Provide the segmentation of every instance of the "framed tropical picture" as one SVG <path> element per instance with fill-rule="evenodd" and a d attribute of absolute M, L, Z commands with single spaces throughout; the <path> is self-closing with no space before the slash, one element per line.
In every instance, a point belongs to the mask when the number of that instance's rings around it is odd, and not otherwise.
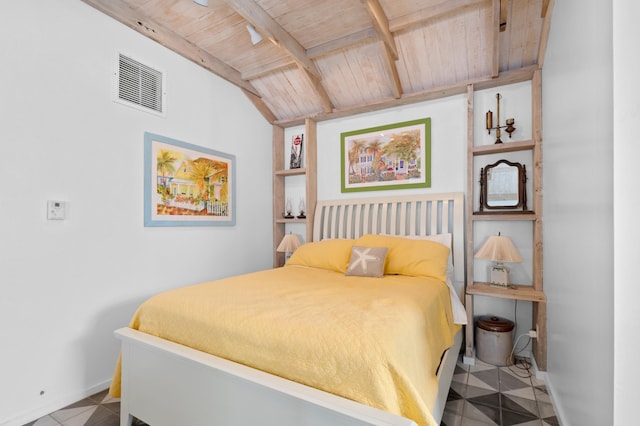
<path fill-rule="evenodd" d="M 146 132 L 144 138 L 144 226 L 235 226 L 235 156 L 162 136 Z"/>
<path fill-rule="evenodd" d="M 430 187 L 431 183 L 431 125 L 430 118 L 415 120 L 341 133 L 341 192 L 369 191 L 395 189 Z"/>

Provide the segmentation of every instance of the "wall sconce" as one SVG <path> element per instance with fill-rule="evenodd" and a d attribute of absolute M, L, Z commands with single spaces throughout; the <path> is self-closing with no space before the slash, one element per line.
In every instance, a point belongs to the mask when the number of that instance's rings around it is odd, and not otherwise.
<path fill-rule="evenodd" d="M 500 138 L 501 134 L 501 128 L 505 128 L 505 130 L 511 139 L 511 134 L 517 129 L 513 126 L 516 120 L 514 118 L 510 118 L 506 119 L 506 125 L 502 126 L 500 124 L 500 102 L 501 96 L 498 92 L 496 95 L 497 111 L 497 124 L 494 128 L 493 123 L 493 114 L 490 109 L 486 114 L 486 129 L 488 130 L 488 134 L 491 134 L 491 130 L 496 130 L 496 144 L 502 143 Z"/>
<path fill-rule="evenodd" d="M 255 27 L 251 24 L 247 24 L 246 27 L 250 35 L 251 41 L 253 45 L 255 45 L 262 41 L 262 36 L 256 31 Z"/>
<path fill-rule="evenodd" d="M 504 287 L 508 287 L 508 278 L 509 270 L 502 262 L 508 262 L 518 263 L 523 260 L 510 239 L 505 236 L 501 236 L 500 233 L 496 236 L 491 236 L 484 244 L 474 257 L 479 259 L 490 260 L 496 262 L 491 269 L 491 284 L 495 286 Z"/>
<path fill-rule="evenodd" d="M 276 250 L 278 252 L 285 252 L 285 263 L 287 262 L 291 255 L 301 244 L 300 240 L 298 238 L 295 234 L 290 233 L 285 235 Z"/>

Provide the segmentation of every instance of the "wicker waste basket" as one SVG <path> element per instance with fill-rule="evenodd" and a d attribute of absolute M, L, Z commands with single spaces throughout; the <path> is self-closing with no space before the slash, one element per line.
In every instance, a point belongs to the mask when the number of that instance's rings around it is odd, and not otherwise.
<path fill-rule="evenodd" d="M 477 318 L 476 323 L 476 334 L 477 356 L 481 361 L 497 366 L 505 366 L 513 364 L 513 356 L 512 352 L 514 323 L 510 320 L 494 316 L 482 316 Z"/>

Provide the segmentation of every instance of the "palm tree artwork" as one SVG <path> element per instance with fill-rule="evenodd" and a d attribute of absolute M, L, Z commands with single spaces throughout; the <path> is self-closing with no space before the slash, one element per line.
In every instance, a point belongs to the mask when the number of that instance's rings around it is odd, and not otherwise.
<path fill-rule="evenodd" d="M 157 173 L 161 178 L 162 186 L 166 188 L 168 180 L 168 176 L 172 176 L 175 172 L 174 162 L 177 161 L 178 157 L 177 153 L 169 150 L 164 149 L 160 149 L 157 159 Z"/>
<path fill-rule="evenodd" d="M 208 201 L 214 201 L 227 202 L 227 173 L 228 167 L 226 163 L 203 157 L 199 157 L 194 160 L 189 159 L 184 153 L 160 148 L 157 155 L 156 167 L 158 178 L 157 192 L 161 197 L 162 203 L 158 205 L 158 213 L 164 215 L 181 215 L 208 214 L 206 208 Z"/>
<path fill-rule="evenodd" d="M 381 133 L 369 138 L 363 138 L 354 139 L 349 142 L 348 156 L 349 164 L 349 184 L 378 181 L 402 180 L 407 178 L 406 170 L 399 167 L 399 164 L 415 164 L 420 162 L 420 129 L 385 134 Z M 418 169 L 410 177 L 420 177 Z"/>

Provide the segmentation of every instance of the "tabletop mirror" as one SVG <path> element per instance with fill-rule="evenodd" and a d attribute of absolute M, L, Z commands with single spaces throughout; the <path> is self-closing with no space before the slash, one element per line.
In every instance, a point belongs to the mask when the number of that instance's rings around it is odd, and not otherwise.
<path fill-rule="evenodd" d="M 517 209 L 522 208 L 523 211 L 527 210 L 526 183 L 526 171 L 525 166 L 519 163 L 514 163 L 503 159 L 482 168 L 480 172 L 480 211 L 487 209 Z"/>

